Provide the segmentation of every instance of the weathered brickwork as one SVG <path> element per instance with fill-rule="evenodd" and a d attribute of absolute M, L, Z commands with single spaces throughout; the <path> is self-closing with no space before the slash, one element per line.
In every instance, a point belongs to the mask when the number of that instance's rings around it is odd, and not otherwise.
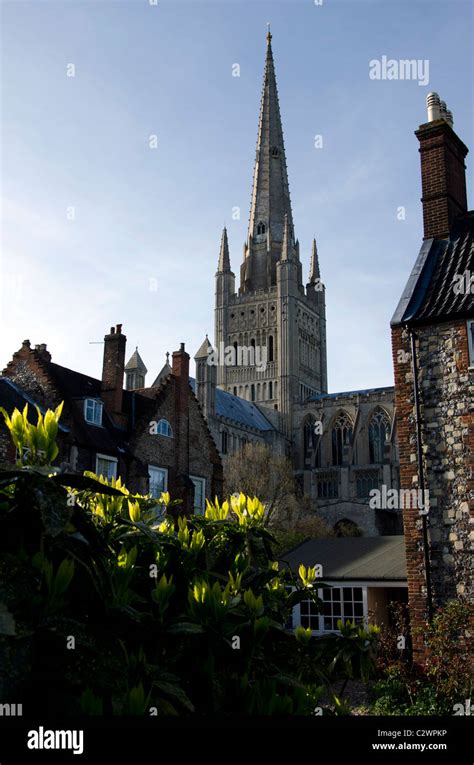
<path fill-rule="evenodd" d="M 186 512 L 193 512 L 193 489 L 189 476 L 205 479 L 205 495 L 209 498 L 222 495 L 222 466 L 219 454 L 189 383 L 189 357 L 183 347 L 173 355 L 173 370 L 161 386 L 135 391 L 117 390 L 123 378 L 126 339 L 119 329 L 105 336 L 103 376 L 101 380 L 84 376 L 53 364 L 45 346 L 32 347 L 26 340 L 2 374 L 43 408 L 52 408 L 65 401 L 60 424 L 66 427 L 58 433 L 59 454 L 56 463 L 62 467 L 82 473 L 85 469 L 96 472 L 98 455 L 117 459 L 117 471 L 131 491 L 149 492 L 149 466 L 167 470 L 167 488 L 173 498 L 182 498 Z M 84 405 L 87 397 L 103 402 L 102 427 L 85 422 Z M 0 459 L 12 462 L 16 458 L 6 428 L 3 424 L 0 428 Z M 167 420 L 171 427 L 171 436 L 158 433 L 155 425 L 162 419 Z"/>

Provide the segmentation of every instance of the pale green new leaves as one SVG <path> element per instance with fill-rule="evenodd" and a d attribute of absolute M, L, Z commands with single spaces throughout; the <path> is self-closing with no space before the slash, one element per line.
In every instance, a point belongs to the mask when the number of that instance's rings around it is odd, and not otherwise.
<path fill-rule="evenodd" d="M 18 453 L 18 464 L 22 466 L 31 465 L 40 466 L 51 465 L 58 454 L 59 450 L 56 443 L 60 417 L 63 409 L 63 402 L 54 410 L 48 410 L 44 416 L 36 405 L 37 417 L 37 424 L 34 425 L 28 421 L 28 403 L 21 412 L 16 408 L 10 417 L 4 408 L 0 408 L 6 424 Z"/>
<path fill-rule="evenodd" d="M 302 563 L 298 570 L 299 576 L 304 586 L 309 589 L 313 588 L 313 584 L 316 578 L 316 566 L 306 568 Z"/>

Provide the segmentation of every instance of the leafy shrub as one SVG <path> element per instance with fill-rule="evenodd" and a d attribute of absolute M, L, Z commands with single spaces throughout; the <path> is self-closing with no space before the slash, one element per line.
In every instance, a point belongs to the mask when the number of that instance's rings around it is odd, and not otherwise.
<path fill-rule="evenodd" d="M 374 702 L 372 708 L 373 714 L 394 715 L 451 715 L 455 704 L 462 703 L 471 697 L 473 686 L 473 662 L 468 643 L 468 632 L 470 612 L 466 605 L 458 601 L 451 601 L 444 607 L 438 609 L 431 624 L 427 623 L 422 631 L 428 650 L 428 657 L 423 667 L 413 667 L 408 660 L 399 658 L 387 663 L 388 653 L 382 655 L 382 677 L 373 687 Z"/>
<path fill-rule="evenodd" d="M 21 699 L 26 712 L 37 707 L 49 715 L 80 714 L 301 714 L 310 712 L 323 687 L 331 691 L 331 670 L 366 674 L 369 658 L 367 643 L 374 637 L 347 625 L 332 642 L 319 641 L 300 629 L 294 634 L 284 628 L 294 605 L 303 599 L 317 600 L 313 569 L 301 569 L 298 577 L 279 567 L 272 554 L 273 537 L 264 524 L 264 507 L 258 499 L 239 494 L 224 502 L 207 503 L 205 516 L 175 517 L 169 511 L 175 503 L 164 493 L 159 501 L 167 512 L 163 520 L 157 520 L 155 499 L 131 494 L 120 482 L 96 476 L 60 473 L 45 463 L 45 455 L 53 459 L 60 408 L 33 427 L 20 413 L 4 419 L 17 440 L 20 457 L 18 466 L 0 468 L 0 663 L 4 670 L 0 682 L 0 700 Z M 43 427 L 36 451 L 29 446 L 38 434 Z M 30 448 L 25 462 L 23 447 Z"/>

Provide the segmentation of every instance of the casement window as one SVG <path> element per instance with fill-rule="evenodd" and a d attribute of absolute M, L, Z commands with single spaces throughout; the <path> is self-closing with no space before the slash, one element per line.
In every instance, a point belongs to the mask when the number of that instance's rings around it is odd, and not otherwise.
<path fill-rule="evenodd" d="M 158 421 L 157 426 L 157 433 L 164 436 L 171 438 L 173 437 L 173 432 L 169 421 L 163 418 Z"/>
<path fill-rule="evenodd" d="M 469 356 L 469 367 L 474 368 L 474 320 L 469 320 L 467 323 L 468 346 Z"/>
<path fill-rule="evenodd" d="M 333 632 L 338 631 L 337 623 L 339 619 L 344 622 L 349 621 L 358 624 L 366 623 L 368 615 L 366 590 L 362 587 L 345 586 L 318 589 L 318 597 L 323 601 L 323 612 L 318 614 L 318 607 L 310 600 L 302 601 L 300 605 L 300 624 L 304 627 L 318 633 Z"/>
<path fill-rule="evenodd" d="M 100 454 L 96 454 L 96 474 L 105 478 L 109 480 L 112 478 L 117 478 L 117 468 L 118 462 L 117 458 L 106 455 Z"/>
<path fill-rule="evenodd" d="M 90 398 L 84 400 L 84 417 L 87 422 L 94 425 L 101 426 L 102 424 L 102 419 L 103 405 L 101 401 L 94 399 L 88 399 Z"/>
<path fill-rule="evenodd" d="M 153 498 L 159 499 L 164 491 L 165 493 L 168 488 L 168 470 L 166 469 L 150 465 L 148 466 L 149 482 L 149 492 Z M 164 519 L 165 515 L 165 508 L 163 504 L 159 503 L 152 509 L 155 513 L 155 520 L 160 521 Z"/>
<path fill-rule="evenodd" d="M 153 498 L 159 499 L 162 493 L 167 491 L 168 483 L 168 470 L 166 469 L 150 465 L 148 466 L 149 480 L 149 492 Z"/>
<path fill-rule="evenodd" d="M 203 478 L 190 475 L 190 477 L 194 485 L 194 513 L 198 515 L 203 515 L 205 507 L 205 498 L 206 480 Z"/>

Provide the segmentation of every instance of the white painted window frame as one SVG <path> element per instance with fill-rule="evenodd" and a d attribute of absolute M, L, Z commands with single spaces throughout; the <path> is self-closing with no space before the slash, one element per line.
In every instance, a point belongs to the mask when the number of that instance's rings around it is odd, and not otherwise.
<path fill-rule="evenodd" d="M 197 514 L 204 515 L 205 510 L 206 488 L 206 479 L 201 476 L 189 475 L 190 478 L 193 482 L 196 481 L 201 483 L 203 487 L 202 494 L 202 503 L 201 512 L 199 513 L 196 512 L 196 507 L 194 504 L 194 513 Z"/>
<path fill-rule="evenodd" d="M 157 465 L 149 464 L 148 467 L 148 473 L 150 483 L 151 481 L 151 471 L 159 471 L 164 474 L 164 485 L 163 492 L 167 492 L 168 488 L 168 469 Z"/>
<path fill-rule="evenodd" d="M 103 413 L 103 402 L 95 398 L 87 397 L 84 401 L 84 418 L 87 423 L 93 425 L 97 427 L 102 427 Z M 97 422 L 93 419 L 89 419 L 87 415 L 87 408 L 88 402 L 92 402 L 94 405 L 94 413 L 98 407 L 100 411 L 100 415 L 99 422 Z"/>
<path fill-rule="evenodd" d="M 99 472 L 99 468 L 98 464 L 100 459 L 104 460 L 111 463 L 115 465 L 115 475 L 113 476 L 116 480 L 117 477 L 118 459 L 115 457 L 106 454 L 96 453 L 96 470 L 95 468 L 96 475 L 101 475 Z M 104 476 L 109 480 L 110 480 L 110 476 Z"/>

